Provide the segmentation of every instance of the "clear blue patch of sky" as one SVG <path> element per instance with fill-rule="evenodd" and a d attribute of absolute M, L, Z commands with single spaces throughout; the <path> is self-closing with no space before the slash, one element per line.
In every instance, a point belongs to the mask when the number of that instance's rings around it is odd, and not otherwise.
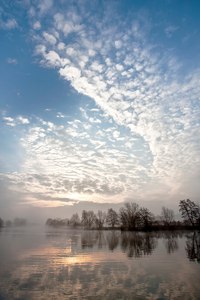
<path fill-rule="evenodd" d="M 35 58 L 33 57 L 31 49 L 27 46 L 27 41 L 24 41 L 19 32 L 11 38 L 7 38 L 7 31 L 2 36 L 3 40 L 2 42 L 3 46 L 0 56 L 0 78 L 1 76 L 0 87 L 1 92 L 0 99 L 0 107 L 9 111 L 12 115 L 16 114 L 28 115 L 30 114 L 41 115 L 46 108 L 54 109 L 71 113 L 79 107 L 79 98 L 67 82 L 60 78 L 56 70 L 46 69 L 34 62 Z M 8 64 L 8 58 L 15 59 L 17 60 L 17 64 Z"/>

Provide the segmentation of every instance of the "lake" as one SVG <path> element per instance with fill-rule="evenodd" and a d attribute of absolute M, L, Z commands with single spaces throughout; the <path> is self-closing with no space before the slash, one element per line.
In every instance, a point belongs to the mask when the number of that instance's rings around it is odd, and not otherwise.
<path fill-rule="evenodd" d="M 150 233 L 107 231 L 93 231 L 33 226 L 32 227 L 4 228 L 0 230 L 0 300 L 7 299 L 25 299 L 29 300 L 34 299 L 110 299 L 153 299 L 179 299 L 183 300 L 200 299 L 200 234 L 196 232 L 154 232 Z"/>

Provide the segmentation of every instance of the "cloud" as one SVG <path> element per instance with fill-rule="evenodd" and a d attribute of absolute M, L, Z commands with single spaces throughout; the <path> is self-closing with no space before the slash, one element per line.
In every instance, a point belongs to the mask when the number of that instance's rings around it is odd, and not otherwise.
<path fill-rule="evenodd" d="M 33 29 L 36 30 L 40 30 L 41 28 L 41 23 L 38 21 L 36 21 L 33 25 Z"/>
<path fill-rule="evenodd" d="M 99 109 L 86 110 L 82 108 L 82 118 L 66 122 L 62 117 L 64 123 L 60 125 L 40 119 L 35 121 L 35 125 L 31 124 L 25 130 L 23 136 L 20 137 L 20 143 L 23 150 L 23 160 L 20 166 L 20 172 L 11 174 L 8 177 L 14 190 L 17 191 L 23 187 L 23 191 L 33 199 L 37 193 L 42 193 L 40 199 L 44 199 L 44 195 L 60 198 L 66 197 L 71 199 L 96 201 L 103 202 L 115 199 L 116 202 L 121 202 L 127 191 L 137 191 L 142 182 L 145 182 L 145 177 L 139 181 L 140 173 L 146 169 L 137 167 L 140 160 L 140 157 L 134 148 L 135 141 L 139 139 L 124 136 L 123 129 L 117 125 L 110 124 L 104 117 L 99 115 Z M 124 147 L 129 140 L 128 148 Z M 95 118 L 98 112 L 98 119 Z M 9 122 L 14 121 L 9 118 Z M 130 149 L 132 150 L 131 156 Z"/>
<path fill-rule="evenodd" d="M 42 14 L 42 15 L 46 13 L 52 8 L 53 4 L 53 0 L 39 0 L 39 2 L 38 6 L 40 14 Z"/>
<path fill-rule="evenodd" d="M 27 119 L 29 118 L 27 118 L 20 116 L 18 118 L 17 116 L 17 121 L 21 124 L 28 124 L 31 122 Z"/>
<path fill-rule="evenodd" d="M 13 127 L 17 125 L 16 124 L 13 118 L 9 117 L 3 117 L 4 122 L 5 120 L 6 125 Z"/>
<path fill-rule="evenodd" d="M 7 19 L 6 21 L 1 20 L 0 24 L 0 28 L 1 27 L 6 30 L 10 30 L 14 29 L 18 27 L 18 23 L 17 22 L 14 18 L 9 18 L 11 19 Z"/>
<path fill-rule="evenodd" d="M 30 123 L 29 119 L 25 117 L 21 116 L 17 116 L 16 118 L 8 117 L 10 116 L 7 116 L 3 117 L 3 119 L 6 125 L 9 126 L 14 127 L 18 125 L 26 125 Z"/>
<path fill-rule="evenodd" d="M 61 78 L 68 81 L 76 92 L 92 99 L 93 107 L 89 106 L 80 110 L 81 116 L 66 122 L 63 112 L 56 113 L 58 124 L 54 121 L 36 120 L 30 125 L 22 138 L 21 143 L 26 154 L 19 174 L 15 175 L 15 182 L 19 181 L 24 183 L 25 189 L 33 193 L 40 192 L 68 197 L 73 199 L 105 202 L 107 198 L 116 202 L 126 198 L 149 199 L 158 199 L 163 195 L 163 199 L 173 199 L 179 195 L 187 195 L 186 188 L 196 176 L 200 164 L 199 157 L 199 106 L 200 90 L 199 85 L 200 73 L 199 69 L 193 69 L 186 75 L 182 72 L 183 64 L 181 60 L 170 53 L 161 51 L 157 44 L 152 44 L 148 38 L 145 25 L 140 19 L 130 17 L 125 20 L 119 16 L 112 15 L 118 20 L 114 27 L 112 22 L 108 22 L 108 10 L 102 17 L 96 12 L 87 14 L 87 22 L 85 21 L 84 4 L 77 9 L 69 4 L 66 10 L 58 10 L 53 6 L 53 2 L 44 1 L 46 6 L 40 6 L 40 22 L 44 21 L 42 13 L 49 13 L 48 23 L 43 33 L 35 29 L 36 43 L 35 53 L 40 59 L 41 64 L 45 67 L 55 68 Z M 39 174 L 47 176 L 47 181 L 38 180 L 33 174 Z M 169 35 L 179 28 L 177 28 L 168 27 L 165 32 Z M 33 176 L 31 185 L 26 179 L 28 175 Z M 4 120 L 8 123 L 15 124 L 16 120 Z"/>
<path fill-rule="evenodd" d="M 23 190 L 25 194 L 25 203 L 40 206 L 44 204 L 44 200 L 49 202 L 53 201 L 54 205 L 59 204 L 62 199 L 76 199 L 76 201 L 93 201 L 102 203 L 107 202 L 120 202 L 126 199 L 130 199 L 141 202 L 147 199 L 163 200 L 168 198 L 168 202 L 177 194 L 184 195 L 185 190 L 178 179 L 173 186 L 171 182 L 166 181 L 168 174 L 165 175 L 165 180 L 156 174 L 153 177 L 151 171 L 154 160 L 147 142 L 137 135 L 130 134 L 129 130 L 120 125 L 110 122 L 101 110 L 94 108 L 82 109 L 82 118 L 66 122 L 62 117 L 63 123 L 57 125 L 54 123 L 40 119 L 33 122 L 26 130 L 20 140 L 24 155 L 20 168 L 20 172 L 7 175 L 10 181 L 9 185 L 15 192 Z M 100 122 L 94 121 L 97 114 Z M 88 121 L 93 124 L 88 127 Z M 45 207 L 52 205 L 46 203 Z M 40 199 L 43 201 L 39 204 Z"/>
<path fill-rule="evenodd" d="M 54 16 L 54 20 L 56 29 L 62 32 L 66 38 L 69 34 L 74 33 L 80 34 L 79 33 L 83 28 L 84 27 L 81 23 L 81 19 L 76 13 L 71 10 L 66 15 L 66 19 L 64 15 L 60 13 L 56 13 Z"/>
<path fill-rule="evenodd" d="M 8 64 L 13 64 L 14 65 L 18 64 L 18 62 L 16 58 L 8 58 L 7 61 Z"/>
<path fill-rule="evenodd" d="M 115 44 L 116 49 L 120 49 L 121 48 L 123 44 L 121 40 L 117 40 L 116 39 Z"/>
<path fill-rule="evenodd" d="M 65 118 L 66 116 L 60 112 L 58 112 L 56 116 L 58 118 Z"/>
<path fill-rule="evenodd" d="M 194 99 L 200 96 L 197 82 L 199 78 L 199 71 L 194 72 L 186 78 L 181 78 L 180 70 L 182 65 L 176 62 L 176 58 L 167 56 L 160 59 L 160 53 L 149 43 L 141 26 L 125 26 L 103 30 L 104 26 L 103 19 L 99 30 L 94 30 L 93 18 L 88 19 L 88 28 L 83 24 L 82 17 L 73 11 L 72 15 L 59 13 L 55 15 L 53 29 L 59 31 L 62 47 L 53 48 L 54 53 L 48 45 L 46 51 L 42 53 L 44 66 L 51 61 L 52 66 L 58 68 L 59 75 L 71 83 L 76 91 L 92 98 L 98 107 L 102 109 L 106 115 L 112 118 L 116 124 L 129 128 L 133 135 L 137 135 L 145 141 L 153 160 L 146 170 L 147 176 L 153 180 L 159 180 L 160 184 L 163 180 L 173 187 L 175 178 L 181 182 L 185 172 L 189 168 L 195 168 L 199 161 L 197 149 L 198 142 L 196 137 L 198 130 L 198 115 L 199 107 L 193 104 Z M 80 42 L 72 43 L 65 43 L 66 35 L 74 33 L 74 40 L 78 36 Z M 167 34 L 179 29 L 171 26 L 165 29 Z M 63 29 L 66 24 L 71 24 L 70 31 L 68 26 L 68 31 Z M 53 55 L 53 59 L 49 60 L 49 52 Z M 118 139 L 115 132 L 113 138 Z M 144 154 L 143 161 L 148 158 Z M 190 161 L 192 156 L 195 163 Z M 66 46 L 67 51 L 63 52 Z M 91 56 L 91 51 L 95 56 Z M 85 57 L 83 62 L 81 57 Z M 104 45 L 103 40 L 107 41 Z"/>
<path fill-rule="evenodd" d="M 53 35 L 46 32 L 45 33 L 44 31 L 43 36 L 48 43 L 54 45 L 56 44 L 56 39 Z"/>

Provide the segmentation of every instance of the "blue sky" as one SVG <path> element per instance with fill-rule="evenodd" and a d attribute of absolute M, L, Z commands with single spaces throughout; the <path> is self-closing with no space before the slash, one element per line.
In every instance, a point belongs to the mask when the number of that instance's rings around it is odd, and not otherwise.
<path fill-rule="evenodd" d="M 200 5 L 198 1 L 86 1 L 21 0 L 21 1 L 1 1 L 0 14 L 0 87 L 1 91 L 0 100 L 0 175 L 2 191 L 0 207 L 8 214 L 14 210 L 60 207 L 66 209 L 85 202 L 106 203 L 114 204 L 129 200 L 135 201 L 142 205 L 147 203 L 154 210 L 162 205 L 176 207 L 179 200 L 188 197 L 194 200 L 199 200 L 199 164 L 200 78 Z"/>

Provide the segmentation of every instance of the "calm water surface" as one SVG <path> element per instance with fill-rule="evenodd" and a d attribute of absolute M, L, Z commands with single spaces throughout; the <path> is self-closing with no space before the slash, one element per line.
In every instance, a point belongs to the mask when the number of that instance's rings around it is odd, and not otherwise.
<path fill-rule="evenodd" d="M 0 300 L 7 299 L 42 299 L 137 299 L 179 299 L 183 300 L 200 299 L 200 234 L 192 232 L 171 233 L 167 232 L 151 233 L 137 233 L 114 231 L 100 231 L 73 230 L 61 228 L 57 229 L 35 226 L 30 228 L 5 228 L 0 231 Z"/>

